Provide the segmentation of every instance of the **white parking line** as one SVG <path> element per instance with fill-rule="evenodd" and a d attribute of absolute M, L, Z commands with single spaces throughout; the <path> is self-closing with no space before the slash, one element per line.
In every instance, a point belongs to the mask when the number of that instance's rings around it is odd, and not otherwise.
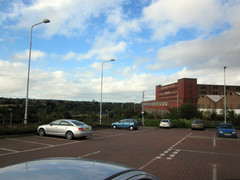
<path fill-rule="evenodd" d="M 23 142 L 35 144 L 41 145 L 52 146 L 51 144 L 42 143 L 30 141 L 23 140 L 11 138 L 5 138 L 5 139 L 13 141 Z"/>
<path fill-rule="evenodd" d="M 168 153 L 176 146 L 184 140 L 193 133 L 190 133 L 184 137 L 176 143 L 162 153 L 158 156 L 154 158 L 145 164 L 141 167 L 139 169 L 141 170 L 145 168 L 147 166 L 153 162 L 158 159 L 160 159 Z M 174 156 L 180 152 L 180 150 L 178 149 L 176 150 L 168 157 L 166 159 L 170 160 L 174 157 L 176 157 Z"/>
<path fill-rule="evenodd" d="M 41 143 L 43 145 L 47 145 L 44 147 L 42 147 L 30 149 L 19 151 L 12 151 L 7 153 L 1 154 L 0 155 L 1 156 L 13 154 L 20 153 L 29 152 L 39 150 L 51 148 L 63 146 L 68 145 L 74 144 L 87 142 L 88 141 L 92 141 L 96 140 L 109 138 L 119 136 L 128 135 L 134 133 L 138 133 L 142 131 L 150 130 L 152 129 L 144 129 L 140 131 L 133 131 L 126 133 L 110 135 L 102 137 L 89 139 L 88 140 L 80 141 L 71 141 L 67 143 L 60 144 L 54 145 L 52 145 Z M 41 137 L 44 138 L 48 138 L 46 137 Z M 28 142 L 32 142 L 30 141 L 25 141 Z M 23 139 L 22 142 L 24 141 Z M 32 143 L 34 143 L 33 141 Z"/>
<path fill-rule="evenodd" d="M 5 148 L 0 148 L 1 150 L 14 152 L 20 152 L 15 150 Z"/>
<path fill-rule="evenodd" d="M 213 164 L 213 180 L 217 180 L 217 165 L 215 164 Z"/>
<path fill-rule="evenodd" d="M 215 147 L 216 146 L 216 142 L 215 135 L 214 133 L 213 142 L 213 146 Z"/>
<path fill-rule="evenodd" d="M 80 156 L 77 158 L 82 158 L 86 157 L 100 153 L 102 151 L 98 151 L 91 153 L 83 155 L 84 156 Z"/>

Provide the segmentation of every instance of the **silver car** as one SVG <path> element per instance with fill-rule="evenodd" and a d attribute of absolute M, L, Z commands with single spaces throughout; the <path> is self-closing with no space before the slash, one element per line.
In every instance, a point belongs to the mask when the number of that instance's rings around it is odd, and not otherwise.
<path fill-rule="evenodd" d="M 161 120 L 161 121 L 159 125 L 160 128 L 164 127 L 171 128 L 173 127 L 173 122 L 169 119 L 165 119 Z"/>
<path fill-rule="evenodd" d="M 37 128 L 37 133 L 41 136 L 48 135 L 52 135 L 65 137 L 70 140 L 74 138 L 84 137 L 91 136 L 92 134 L 92 127 L 87 125 L 81 121 L 69 119 L 59 119 L 61 120 L 56 120 L 50 123 L 51 124 L 42 125 Z"/>

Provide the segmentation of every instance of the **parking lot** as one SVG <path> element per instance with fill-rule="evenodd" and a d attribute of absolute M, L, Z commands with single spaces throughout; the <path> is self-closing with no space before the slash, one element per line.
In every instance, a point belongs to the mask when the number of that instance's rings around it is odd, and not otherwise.
<path fill-rule="evenodd" d="M 105 129 L 94 131 L 92 137 L 85 139 L 67 140 L 60 137 L 52 137 L 46 136 L 42 137 L 37 135 L 17 137 L 0 138 L 0 168 L 11 165 L 27 161 L 52 157 L 65 157 L 84 158 L 107 161 L 122 164 L 143 170 L 163 179 L 240 179 L 240 173 L 238 165 L 240 164 L 240 139 L 224 138 L 217 138 L 215 130 L 194 131 L 189 129 L 162 129 L 150 127 L 141 127 L 135 131 L 116 129 Z"/>

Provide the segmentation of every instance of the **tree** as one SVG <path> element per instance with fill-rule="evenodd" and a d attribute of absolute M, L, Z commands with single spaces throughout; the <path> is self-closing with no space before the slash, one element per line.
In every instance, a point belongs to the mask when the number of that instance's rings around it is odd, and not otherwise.
<path fill-rule="evenodd" d="M 179 109 L 180 117 L 183 118 L 190 119 L 195 118 L 200 116 L 200 114 L 197 109 L 197 106 L 193 104 L 192 104 L 188 103 L 190 104 L 185 104 L 181 105 Z"/>

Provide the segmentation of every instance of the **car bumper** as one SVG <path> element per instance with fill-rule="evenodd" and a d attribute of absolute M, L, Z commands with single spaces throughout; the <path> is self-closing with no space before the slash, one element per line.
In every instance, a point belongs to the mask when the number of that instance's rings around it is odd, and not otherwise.
<path fill-rule="evenodd" d="M 76 138 L 85 137 L 92 136 L 92 131 L 88 131 L 86 132 L 74 132 L 74 137 Z"/>
<path fill-rule="evenodd" d="M 191 130 L 192 129 L 199 129 L 203 130 L 204 128 L 204 126 L 200 126 L 196 125 L 197 126 L 192 126 Z"/>
<path fill-rule="evenodd" d="M 169 128 L 172 126 L 170 125 L 166 125 L 162 124 L 164 125 L 160 124 L 161 129 L 162 127 L 165 128 L 163 127 Z"/>
<path fill-rule="evenodd" d="M 236 134 L 223 133 L 218 133 L 218 136 L 221 137 L 230 137 L 237 138 L 237 134 L 235 133 Z"/>

